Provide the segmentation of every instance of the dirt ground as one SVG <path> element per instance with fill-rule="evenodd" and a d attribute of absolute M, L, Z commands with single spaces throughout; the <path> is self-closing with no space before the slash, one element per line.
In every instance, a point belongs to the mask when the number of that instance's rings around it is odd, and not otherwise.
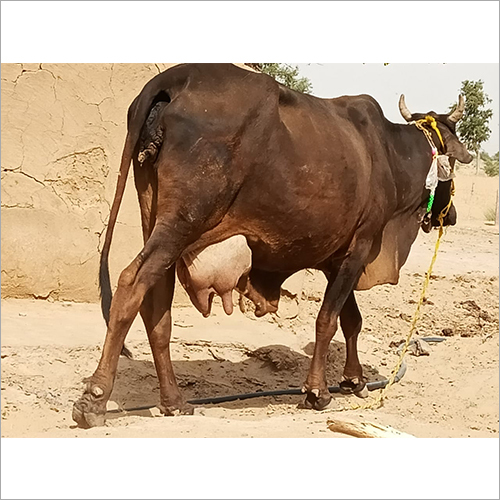
<path fill-rule="evenodd" d="M 336 395 L 327 411 L 317 412 L 297 408 L 303 396 L 271 397 L 198 407 L 194 416 L 159 417 L 157 409 L 109 414 L 106 426 L 89 430 L 76 429 L 71 418 L 72 403 L 81 395 L 82 379 L 91 375 L 98 362 L 105 331 L 98 305 L 38 300 L 2 300 L 2 386 L 1 391 L 2 437 L 343 437 L 328 430 L 325 422 L 332 416 L 387 425 L 418 437 L 499 437 L 498 228 L 479 222 L 470 222 L 449 230 L 444 237 L 418 327 L 419 337 L 440 336 L 447 339 L 442 343 L 429 345 L 430 356 L 407 356 L 408 370 L 403 380 L 392 388 L 382 409 L 335 413 L 338 408 L 362 401 L 355 397 Z M 300 300 L 284 297 L 280 316 L 256 319 L 237 310 L 227 318 L 218 302 L 210 318 L 205 319 L 192 307 L 175 307 L 172 351 L 177 379 L 187 399 L 292 387 L 300 388 L 306 376 L 314 342 L 314 318 L 319 308 L 325 281 L 319 274 L 307 272 Z M 385 285 L 356 295 L 365 321 L 359 343 L 360 357 L 369 381 L 387 377 L 397 360 L 394 344 L 406 336 L 434 246 L 436 232 L 419 235 L 397 286 Z M 126 341 L 134 355 L 134 360 L 122 359 L 108 410 L 158 404 L 159 390 L 151 354 L 142 323 L 137 319 Z M 331 385 L 339 382 L 345 356 L 345 346 L 340 330 L 331 345 L 328 378 Z"/>

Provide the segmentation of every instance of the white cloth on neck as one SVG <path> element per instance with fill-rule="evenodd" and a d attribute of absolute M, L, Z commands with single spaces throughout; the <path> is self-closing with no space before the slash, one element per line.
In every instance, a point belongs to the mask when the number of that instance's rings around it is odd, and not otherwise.
<path fill-rule="evenodd" d="M 425 187 L 431 191 L 433 194 L 435 190 L 439 181 L 443 182 L 454 178 L 455 174 L 449 162 L 448 156 L 444 155 L 439 155 L 434 157 L 428 174 L 426 180 Z"/>
<path fill-rule="evenodd" d="M 438 169 L 437 176 L 439 181 L 447 181 L 454 178 L 455 174 L 449 162 L 449 157 L 446 155 L 439 155 L 437 158 L 437 171 Z"/>

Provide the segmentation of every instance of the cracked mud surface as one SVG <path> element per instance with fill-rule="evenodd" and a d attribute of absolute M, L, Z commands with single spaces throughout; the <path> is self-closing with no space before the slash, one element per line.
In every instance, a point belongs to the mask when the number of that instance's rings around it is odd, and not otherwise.
<path fill-rule="evenodd" d="M 146 82 L 168 66 L 164 64 L 2 64 L 2 292 L 3 297 L 39 297 L 63 300 L 96 301 L 98 297 L 96 275 L 101 238 L 107 222 L 125 133 L 126 112 L 130 103 Z M 111 257 L 117 269 L 125 266 L 140 249 L 141 233 L 136 198 L 131 180 L 117 228 L 117 246 Z"/>
<path fill-rule="evenodd" d="M 71 405 L 80 395 L 84 378 L 89 376 L 97 365 L 104 336 L 104 324 L 97 305 L 26 300 L 4 300 L 2 304 L 2 436 L 91 437 L 343 437 L 327 431 L 326 424 L 332 410 L 358 400 L 352 396 L 335 395 L 331 408 L 319 413 L 296 408 L 302 397 L 292 396 L 272 397 L 199 407 L 194 416 L 160 417 L 157 409 L 109 414 L 106 426 L 89 430 L 76 429 L 71 419 Z M 378 410 L 352 411 L 342 414 L 349 418 L 376 422 L 421 437 L 498 437 L 498 248 L 495 229 L 474 229 L 448 231 L 432 279 L 418 330 L 420 336 L 445 336 L 446 341 L 429 346 L 430 356 L 407 356 L 408 371 L 402 382 L 393 387 L 383 408 Z M 187 399 L 286 388 L 301 388 L 312 356 L 314 318 L 319 308 L 324 286 L 323 278 L 315 273 L 306 273 L 300 303 L 283 296 L 282 316 L 256 319 L 236 311 L 231 317 L 225 316 L 218 302 L 210 319 L 203 319 L 193 307 L 175 307 L 172 350 L 174 367 L 181 390 Z M 387 377 L 396 361 L 394 346 L 406 336 L 435 239 L 433 233 L 419 238 L 397 286 L 385 285 L 357 295 L 365 323 L 359 342 L 360 358 L 369 381 Z M 158 384 L 148 343 L 140 320 L 136 320 L 126 341 L 134 356 L 133 360 L 121 359 L 115 387 L 108 409 L 125 408 L 159 404 Z M 339 382 L 345 354 L 345 346 L 340 331 L 330 346 L 328 380 L 331 385 Z M 472 233 L 475 237 L 474 259 L 468 258 Z"/>

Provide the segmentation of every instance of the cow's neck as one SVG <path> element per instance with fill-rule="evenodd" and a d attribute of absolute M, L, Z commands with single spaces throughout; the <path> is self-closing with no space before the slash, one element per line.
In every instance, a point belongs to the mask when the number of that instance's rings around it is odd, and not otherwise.
<path fill-rule="evenodd" d="M 406 200 L 417 208 L 425 197 L 425 181 L 432 163 L 432 150 L 423 132 L 417 129 L 414 125 L 400 124 L 391 124 L 392 147 L 388 148 L 391 153 L 391 166 L 398 191 L 398 198 L 401 200 Z"/>

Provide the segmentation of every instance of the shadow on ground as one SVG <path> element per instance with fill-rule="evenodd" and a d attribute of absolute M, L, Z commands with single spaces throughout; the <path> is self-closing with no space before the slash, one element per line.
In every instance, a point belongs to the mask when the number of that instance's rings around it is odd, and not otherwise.
<path fill-rule="evenodd" d="M 284 345 L 271 345 L 262 347 L 254 351 L 240 352 L 219 351 L 216 359 L 207 359 L 213 356 L 213 350 L 208 346 L 200 347 L 196 354 L 200 356 L 208 355 L 205 359 L 189 359 L 173 361 L 173 366 L 179 386 L 186 400 L 291 388 L 296 389 L 301 387 L 307 376 L 314 344 L 312 342 L 303 347 L 303 353 L 295 351 Z M 148 359 L 132 359 L 121 358 L 111 400 L 116 402 L 122 408 L 130 408 L 153 405 L 159 404 L 159 388 L 154 364 Z M 344 343 L 333 341 L 329 347 L 327 375 L 329 385 L 337 385 L 341 379 L 346 354 Z M 273 396 L 218 404 L 218 406 L 230 409 L 251 408 L 261 408 L 273 403 L 297 404 L 303 401 L 303 396 Z M 384 379 L 376 368 L 365 364 L 362 369 L 369 382 Z M 151 415 L 150 411 L 145 410 L 128 413 L 144 416 Z M 333 394 L 333 398 L 352 398 L 339 394 Z M 123 413 L 107 415 L 110 418 L 123 416 Z M 234 356 L 241 358 L 237 361 L 225 359 Z"/>

